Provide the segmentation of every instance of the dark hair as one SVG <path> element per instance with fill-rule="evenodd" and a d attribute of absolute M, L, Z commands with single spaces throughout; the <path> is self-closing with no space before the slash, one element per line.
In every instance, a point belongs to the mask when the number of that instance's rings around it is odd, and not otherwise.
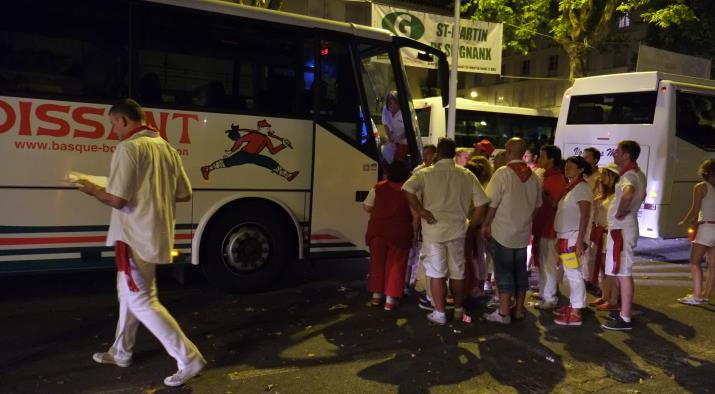
<path fill-rule="evenodd" d="M 426 150 L 424 149 L 430 150 L 433 154 L 437 152 L 437 147 L 433 144 L 428 144 L 423 146 L 423 150 Z"/>
<path fill-rule="evenodd" d="M 709 175 L 711 175 L 715 174 L 715 160 L 711 159 L 706 159 L 708 160 L 703 161 L 699 167 L 698 169 L 698 173 L 705 181 Z"/>
<path fill-rule="evenodd" d="M 540 149 L 534 144 L 530 144 L 526 149 L 526 151 L 531 153 L 532 155 L 539 156 L 540 154 Z"/>
<path fill-rule="evenodd" d="M 563 168 L 562 158 L 562 154 L 560 148 L 554 145 L 543 145 L 540 150 L 545 154 L 546 158 L 553 160 L 555 167 L 559 168 Z"/>
<path fill-rule="evenodd" d="M 618 143 L 618 147 L 623 151 L 628 154 L 631 161 L 636 162 L 640 154 L 641 149 L 639 144 L 635 141 L 631 140 L 625 140 Z"/>
<path fill-rule="evenodd" d="M 109 112 L 110 115 L 119 115 L 124 116 L 130 120 L 137 122 L 141 122 L 145 121 L 146 117 L 145 113 L 141 106 L 135 101 L 129 98 L 125 98 L 127 99 L 122 99 L 116 102 L 110 107 Z"/>
<path fill-rule="evenodd" d="M 437 146 L 437 153 L 440 159 L 450 159 L 454 158 L 456 151 L 456 145 L 455 141 L 450 138 L 444 137 L 439 139 Z"/>
<path fill-rule="evenodd" d="M 482 156 L 476 156 L 469 160 L 469 162 L 464 166 L 469 170 L 475 175 L 482 185 L 484 185 L 489 182 L 492 176 L 493 170 L 492 165 L 486 157 Z"/>
<path fill-rule="evenodd" d="M 587 176 L 591 175 L 593 172 L 592 166 L 582 156 L 572 156 L 568 158 L 567 157 L 566 162 L 570 162 L 577 166 L 578 168 L 583 170 L 583 174 Z"/>
<path fill-rule="evenodd" d="M 593 147 L 589 147 L 585 149 L 584 148 L 584 153 L 586 152 L 590 152 L 593 157 L 596 161 L 597 163 L 600 159 L 601 155 L 601 153 L 597 148 Z"/>
<path fill-rule="evenodd" d="M 387 179 L 392 182 L 405 182 L 410 176 L 410 172 L 405 161 L 395 160 L 388 165 L 387 172 Z"/>

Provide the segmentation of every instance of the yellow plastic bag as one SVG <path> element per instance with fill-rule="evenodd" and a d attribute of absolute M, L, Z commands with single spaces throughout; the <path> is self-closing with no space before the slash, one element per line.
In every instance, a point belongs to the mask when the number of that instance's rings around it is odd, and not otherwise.
<path fill-rule="evenodd" d="M 578 257 L 575 252 L 570 252 L 568 253 L 560 254 L 560 260 L 564 267 L 572 269 L 578 268 L 580 264 Z"/>

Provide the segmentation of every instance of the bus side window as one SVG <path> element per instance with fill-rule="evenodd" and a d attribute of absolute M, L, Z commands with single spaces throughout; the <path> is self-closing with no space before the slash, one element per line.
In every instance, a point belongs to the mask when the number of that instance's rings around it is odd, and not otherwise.
<path fill-rule="evenodd" d="M 13 93 L 26 95 L 39 94 L 45 96 L 55 96 L 65 99 L 114 99 L 126 94 L 125 78 L 128 67 L 128 41 L 126 32 L 129 10 L 127 3 L 109 0 L 105 2 L 87 1 L 76 1 L 70 6 L 64 2 L 49 0 L 38 0 L 30 2 L 13 1 L 3 5 L 0 15 L 0 75 L 0 93 Z"/>
<path fill-rule="evenodd" d="M 302 65 L 300 61 L 302 54 L 301 38 L 304 34 L 301 28 L 279 25 L 268 22 L 209 13 L 198 13 L 192 10 L 147 3 L 135 5 L 135 29 L 134 42 L 137 48 L 136 75 L 143 77 L 135 81 L 137 93 L 143 94 L 145 75 L 157 75 L 158 79 L 152 90 L 160 90 L 159 95 L 154 92 L 147 96 L 146 104 L 159 103 L 166 105 L 177 104 L 203 111 L 227 113 L 241 112 L 262 114 L 307 115 L 299 96 Z"/>
<path fill-rule="evenodd" d="M 358 89 L 356 83 L 353 66 L 347 41 L 326 41 L 321 41 L 320 56 L 320 75 L 318 88 L 319 100 L 321 108 L 319 113 L 322 118 L 339 131 L 341 135 L 353 141 L 360 141 L 362 132 Z"/>

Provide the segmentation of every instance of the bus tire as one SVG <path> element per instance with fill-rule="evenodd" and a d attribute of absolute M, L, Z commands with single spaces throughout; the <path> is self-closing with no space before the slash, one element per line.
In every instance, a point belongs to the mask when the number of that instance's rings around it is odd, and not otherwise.
<path fill-rule="evenodd" d="M 294 223 L 282 209 L 269 202 L 255 201 L 238 201 L 219 210 L 209 221 L 205 234 L 202 238 L 199 264 L 204 275 L 211 284 L 229 292 L 246 293 L 266 290 L 276 283 L 286 264 L 296 259 L 297 243 L 297 236 Z"/>

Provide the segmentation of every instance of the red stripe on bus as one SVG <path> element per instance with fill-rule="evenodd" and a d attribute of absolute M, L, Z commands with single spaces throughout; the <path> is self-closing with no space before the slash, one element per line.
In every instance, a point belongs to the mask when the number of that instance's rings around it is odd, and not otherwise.
<path fill-rule="evenodd" d="M 77 243 L 84 242 L 106 242 L 106 236 L 78 236 L 76 237 L 43 237 L 21 238 L 0 238 L 0 245 L 16 245 L 39 244 Z"/>
<path fill-rule="evenodd" d="M 78 243 L 105 242 L 106 240 L 106 236 L 78 236 L 76 237 L 41 237 L 19 238 L 0 238 L 0 245 L 19 245 L 42 244 Z M 192 239 L 192 234 L 176 234 L 175 239 Z"/>

